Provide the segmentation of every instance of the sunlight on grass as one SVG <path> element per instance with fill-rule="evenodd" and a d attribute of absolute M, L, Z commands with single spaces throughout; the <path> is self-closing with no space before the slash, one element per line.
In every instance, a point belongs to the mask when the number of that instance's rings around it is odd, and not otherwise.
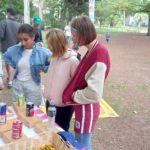
<path fill-rule="evenodd" d="M 139 27 L 141 28 L 137 27 L 124 26 L 120 27 L 104 27 L 98 28 L 100 27 L 96 28 L 97 33 L 100 34 L 106 34 L 108 32 L 112 34 L 115 34 L 124 33 L 132 32 L 137 33 L 135 32 L 140 33 L 142 32 L 145 33 L 147 32 L 147 28 L 145 27 Z"/>

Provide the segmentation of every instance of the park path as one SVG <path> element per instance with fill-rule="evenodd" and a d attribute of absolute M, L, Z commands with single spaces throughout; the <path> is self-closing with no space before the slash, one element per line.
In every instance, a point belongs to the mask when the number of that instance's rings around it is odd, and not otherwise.
<path fill-rule="evenodd" d="M 111 69 L 108 80 L 106 82 L 104 93 L 104 99 L 119 113 L 120 117 L 118 118 L 100 119 L 96 127 L 93 138 L 93 150 L 150 150 L 150 100 L 150 42 L 150 38 L 142 34 L 135 34 L 130 33 L 126 34 L 115 34 L 111 36 L 111 40 L 109 44 L 105 44 L 104 37 L 99 37 L 108 48 L 110 53 L 111 59 Z"/>
<path fill-rule="evenodd" d="M 93 150 L 150 150 L 150 101 L 149 103 L 150 97 L 150 38 L 142 34 L 133 34 L 130 33 L 126 34 L 117 34 L 111 35 L 111 40 L 109 44 L 106 44 L 104 38 L 101 34 L 99 38 L 109 50 L 111 59 L 111 70 L 107 81 L 106 82 L 104 92 L 104 98 L 114 109 L 120 116 L 119 118 L 115 118 L 99 119 L 99 120 L 96 126 L 96 129 L 93 135 L 93 139 L 92 144 Z M 3 90 L 0 94 L 0 101 L 5 101 L 9 104 L 11 104 L 11 90 Z M 80 52 L 83 54 L 85 53 L 85 48 L 81 48 Z M 46 77 L 43 75 L 43 79 Z"/>

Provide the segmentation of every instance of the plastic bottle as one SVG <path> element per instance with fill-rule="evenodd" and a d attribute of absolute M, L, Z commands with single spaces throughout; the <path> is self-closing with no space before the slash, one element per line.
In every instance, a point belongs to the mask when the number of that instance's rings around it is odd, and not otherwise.
<path fill-rule="evenodd" d="M 47 110 L 48 120 L 48 130 L 50 130 L 50 131 L 54 129 L 55 127 L 55 120 L 56 112 L 56 108 L 53 101 L 51 99 L 49 102 L 48 112 Z"/>

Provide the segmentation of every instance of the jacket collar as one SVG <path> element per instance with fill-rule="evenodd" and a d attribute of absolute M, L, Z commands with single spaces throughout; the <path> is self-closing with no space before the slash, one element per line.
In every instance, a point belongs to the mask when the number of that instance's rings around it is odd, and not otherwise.
<path fill-rule="evenodd" d="M 11 20 L 16 21 L 16 18 L 14 18 L 8 17 L 7 19 Z"/>
<path fill-rule="evenodd" d="M 34 43 L 34 45 L 32 49 L 33 49 L 32 54 L 35 54 L 36 52 L 37 45 Z M 18 45 L 20 47 L 20 51 L 21 55 L 24 50 L 23 46 L 22 46 L 20 42 Z"/>

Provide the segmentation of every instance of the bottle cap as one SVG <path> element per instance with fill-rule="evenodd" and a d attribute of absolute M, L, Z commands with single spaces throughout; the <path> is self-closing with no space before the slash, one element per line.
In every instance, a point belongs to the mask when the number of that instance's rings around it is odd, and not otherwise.
<path fill-rule="evenodd" d="M 50 106 L 55 106 L 54 102 L 52 101 L 54 100 L 50 100 L 49 103 Z"/>

